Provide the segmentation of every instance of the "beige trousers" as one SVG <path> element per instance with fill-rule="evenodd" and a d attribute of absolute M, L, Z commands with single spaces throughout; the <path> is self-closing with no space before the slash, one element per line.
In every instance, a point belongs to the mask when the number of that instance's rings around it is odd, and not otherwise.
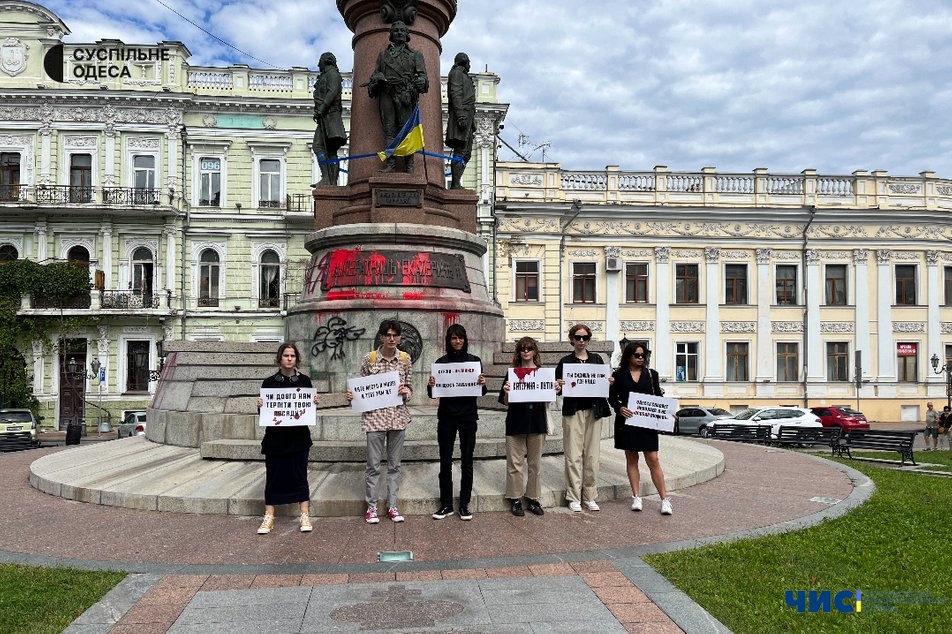
<path fill-rule="evenodd" d="M 594 418 L 594 409 L 587 409 L 562 418 L 564 455 L 565 461 L 566 500 L 580 502 L 584 500 L 597 500 L 597 480 L 600 455 L 600 444 L 601 420 Z"/>
<path fill-rule="evenodd" d="M 526 497 L 533 500 L 540 501 L 541 491 L 541 460 L 545 434 L 528 434 L 526 435 L 506 436 L 506 463 L 507 467 L 506 490 L 506 498 L 515 499 Z M 528 470 L 527 478 L 524 474 L 527 463 Z"/>

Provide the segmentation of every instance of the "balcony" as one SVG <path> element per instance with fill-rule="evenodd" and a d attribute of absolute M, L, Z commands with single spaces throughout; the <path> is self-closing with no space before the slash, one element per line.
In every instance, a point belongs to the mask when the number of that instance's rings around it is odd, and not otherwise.
<path fill-rule="evenodd" d="M 53 205 L 59 206 L 76 205 L 135 206 L 155 206 L 163 204 L 163 196 L 172 197 L 158 189 L 82 186 L 66 185 L 18 185 L 0 187 L 0 203 L 7 202 L 33 203 L 40 206 Z"/>
<path fill-rule="evenodd" d="M 127 309 L 170 308 L 170 292 L 164 293 L 147 293 L 131 290 L 126 291 L 108 290 L 102 290 L 100 294 L 101 309 Z"/>
<path fill-rule="evenodd" d="M 32 297 L 31 308 L 36 309 L 54 309 L 58 310 L 89 309 L 91 306 L 91 296 L 89 292 L 60 300 L 44 297 Z"/>

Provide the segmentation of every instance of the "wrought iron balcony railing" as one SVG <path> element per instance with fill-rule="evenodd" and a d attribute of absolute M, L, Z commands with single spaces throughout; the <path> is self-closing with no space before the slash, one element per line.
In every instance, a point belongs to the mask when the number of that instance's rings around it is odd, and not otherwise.
<path fill-rule="evenodd" d="M 162 308 L 164 303 L 166 308 L 169 308 L 169 297 L 164 293 L 145 293 L 141 291 L 129 290 L 125 291 L 111 290 L 104 290 L 100 292 L 101 300 L 101 307 L 104 309 L 128 309 L 151 308 Z M 162 301 L 165 295 L 165 302 Z"/>
<path fill-rule="evenodd" d="M 163 197 L 170 198 L 168 194 L 159 189 L 81 186 L 73 185 L 0 185 L 0 202 L 32 202 L 38 205 L 57 205 L 90 204 L 133 206 L 158 205 L 163 204 Z"/>

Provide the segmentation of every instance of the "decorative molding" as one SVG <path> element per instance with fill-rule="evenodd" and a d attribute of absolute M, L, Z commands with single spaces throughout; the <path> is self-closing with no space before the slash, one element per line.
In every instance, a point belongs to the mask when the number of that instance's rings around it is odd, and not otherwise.
<path fill-rule="evenodd" d="M 859 249 L 853 249 L 853 260 L 855 264 L 867 264 L 868 258 L 868 249 L 863 248 Z"/>
<path fill-rule="evenodd" d="M 671 254 L 671 248 L 664 246 L 662 247 L 656 247 L 654 251 L 655 256 L 658 263 L 661 264 L 661 263 L 665 264 L 669 262 L 669 258 Z"/>
<path fill-rule="evenodd" d="M 702 254 L 701 250 L 689 249 L 678 249 L 670 251 L 672 256 L 678 258 L 700 258 Z"/>
<path fill-rule="evenodd" d="M 937 185 L 936 188 L 939 194 L 948 196 L 952 196 L 952 185 Z"/>
<path fill-rule="evenodd" d="M 938 264 L 940 252 L 937 250 L 926 250 L 926 260 L 928 265 L 934 265 Z"/>
<path fill-rule="evenodd" d="M 10 76 L 15 76 L 24 71 L 27 67 L 27 62 L 29 58 L 27 51 L 30 46 L 22 42 L 19 38 L 13 37 L 7 37 L 0 46 L 0 70 Z"/>
<path fill-rule="evenodd" d="M 877 265 L 888 265 L 893 257 L 893 251 L 888 249 L 878 249 L 876 251 Z"/>
<path fill-rule="evenodd" d="M 805 258 L 808 265 L 818 265 L 820 258 L 820 252 L 815 249 L 807 249 L 805 252 Z"/>
<path fill-rule="evenodd" d="M 922 223 L 922 225 L 888 225 L 880 227 L 877 231 L 875 237 L 879 239 L 887 239 L 896 238 L 920 240 L 921 239 L 935 239 L 935 225 L 930 223 Z"/>
<path fill-rule="evenodd" d="M 604 253 L 606 257 L 617 258 L 621 256 L 621 248 L 617 246 L 605 246 L 604 249 Z"/>
<path fill-rule="evenodd" d="M 595 257 L 600 255 L 596 250 L 592 249 L 576 249 L 574 250 L 570 250 L 566 253 L 571 256 L 584 257 Z"/>
<path fill-rule="evenodd" d="M 721 322 L 721 333 L 756 333 L 756 322 L 743 322 L 739 321 L 737 322 Z"/>
<path fill-rule="evenodd" d="M 620 329 L 623 333 L 628 332 L 653 332 L 655 329 L 655 321 L 643 320 L 639 321 L 620 321 Z"/>
<path fill-rule="evenodd" d="M 576 324 L 581 323 L 587 326 L 592 333 L 601 332 L 605 332 L 605 327 L 604 322 L 598 321 L 566 321 L 562 328 L 567 332 Z"/>
<path fill-rule="evenodd" d="M 674 321 L 670 323 L 670 331 L 673 333 L 705 333 L 705 323 L 702 321 Z"/>
<path fill-rule="evenodd" d="M 923 322 L 892 322 L 892 333 L 922 333 L 926 332 L 926 324 Z"/>
<path fill-rule="evenodd" d="M 895 194 L 918 194 L 921 190 L 921 184 L 911 183 L 888 183 L 887 186 L 890 191 Z"/>
<path fill-rule="evenodd" d="M 717 247 L 706 247 L 704 250 L 705 259 L 708 264 L 715 264 L 719 262 L 721 250 Z"/>
<path fill-rule="evenodd" d="M 861 226 L 853 225 L 820 225 L 811 228 L 810 235 L 817 237 L 825 237 L 837 239 L 865 239 L 868 237 L 866 228 Z"/>
<path fill-rule="evenodd" d="M 855 329 L 853 322 L 821 322 L 820 327 L 820 333 L 853 333 Z"/>
<path fill-rule="evenodd" d="M 146 137 L 136 136 L 127 138 L 127 148 L 130 150 L 156 150 L 160 149 L 160 141 L 159 137 Z"/>
<path fill-rule="evenodd" d="M 544 330 L 545 326 L 544 320 L 514 319 L 509 321 L 509 331 L 540 331 Z"/>
<path fill-rule="evenodd" d="M 627 258 L 650 258 L 655 256 L 657 250 L 647 249 L 623 249 L 621 252 L 621 256 Z M 666 247 L 658 247 L 661 248 L 668 248 Z"/>
<path fill-rule="evenodd" d="M 952 322 L 940 322 L 940 330 L 941 334 L 952 334 Z"/>
<path fill-rule="evenodd" d="M 917 252 L 903 251 L 895 251 L 893 254 L 893 259 L 897 261 L 921 261 L 921 253 Z"/>
<path fill-rule="evenodd" d="M 804 330 L 804 326 L 803 322 L 797 321 L 775 321 L 771 323 L 771 329 L 773 333 L 802 333 Z"/>
<path fill-rule="evenodd" d="M 770 263 L 773 251 L 772 249 L 768 248 L 757 248 L 755 252 L 758 265 L 766 265 Z"/>
<path fill-rule="evenodd" d="M 81 136 L 65 135 L 63 141 L 64 149 L 73 149 L 96 148 L 98 144 L 98 139 L 94 136 Z"/>
<path fill-rule="evenodd" d="M 825 251 L 821 253 L 824 260 L 850 260 L 852 257 L 852 253 L 848 251 Z"/>
<path fill-rule="evenodd" d="M 510 175 L 510 184 L 517 185 L 529 185 L 527 186 L 537 185 L 541 186 L 543 183 L 543 179 L 541 175 L 533 175 L 522 174 L 518 175 Z"/>
<path fill-rule="evenodd" d="M 741 250 L 728 250 L 721 252 L 721 256 L 725 259 L 736 260 L 746 260 L 750 259 L 750 255 L 749 251 Z"/>
<path fill-rule="evenodd" d="M 800 253 L 793 251 L 779 251 L 774 253 L 773 257 L 777 260 L 781 260 L 785 261 L 792 260 L 800 260 L 802 256 Z"/>

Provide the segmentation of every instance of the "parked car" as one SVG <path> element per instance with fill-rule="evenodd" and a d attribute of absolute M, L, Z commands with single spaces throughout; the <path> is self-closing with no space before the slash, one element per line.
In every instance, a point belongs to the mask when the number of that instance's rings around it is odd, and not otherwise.
<path fill-rule="evenodd" d="M 725 418 L 731 418 L 733 415 L 728 411 L 724 409 L 716 407 L 685 407 L 676 412 L 675 417 L 675 434 L 699 434 L 703 436 L 707 435 L 706 427 L 713 421 Z"/>
<path fill-rule="evenodd" d="M 146 428 L 146 411 L 142 410 L 128 411 L 118 429 L 118 438 L 129 437 L 136 435 L 144 436 Z"/>
<path fill-rule="evenodd" d="M 837 426 L 841 428 L 844 434 L 856 429 L 871 429 L 868 421 L 862 412 L 857 411 L 845 406 L 836 406 L 832 407 L 812 407 L 810 411 L 818 417 L 824 427 L 832 427 Z"/>
<path fill-rule="evenodd" d="M 731 418 L 724 418 L 713 421 L 711 426 L 744 424 L 742 425 L 771 425 L 771 436 L 777 436 L 780 426 L 823 427 L 817 416 L 805 408 L 789 406 L 767 406 L 765 407 L 749 408 L 737 414 Z"/>
<path fill-rule="evenodd" d="M 39 446 L 38 433 L 38 422 L 32 411 L 28 409 L 14 409 L 0 409 L 0 449 L 7 450 L 33 448 Z"/>

